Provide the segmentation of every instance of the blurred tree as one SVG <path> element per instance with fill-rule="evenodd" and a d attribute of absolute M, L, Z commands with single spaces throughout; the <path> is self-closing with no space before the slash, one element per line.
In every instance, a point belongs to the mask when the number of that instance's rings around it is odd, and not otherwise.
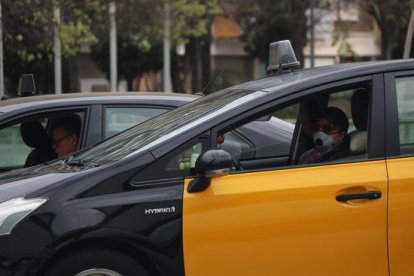
<path fill-rule="evenodd" d="M 405 36 L 410 16 L 411 11 L 413 7 L 413 0 L 363 0 L 359 2 L 363 8 L 373 17 L 381 32 L 381 59 L 402 58 L 402 54 Z"/>
<path fill-rule="evenodd" d="M 53 44 L 53 9 L 55 5 L 59 5 L 61 10 L 61 19 L 60 32 L 62 47 L 62 56 L 67 59 L 79 52 L 80 48 L 83 44 L 92 44 L 98 42 L 95 36 L 92 32 L 91 26 L 93 21 L 102 17 L 102 4 L 103 0 L 50 0 L 46 1 L 38 0 L 23 0 L 19 1 L 11 0 L 2 0 L 2 7 L 3 13 L 4 60 L 5 76 L 7 79 L 7 93 L 11 95 L 15 94 L 18 80 L 21 74 L 26 73 L 34 73 L 38 90 L 44 92 L 53 91 Z"/>
<path fill-rule="evenodd" d="M 238 18 L 244 32 L 241 38 L 246 44 L 246 50 L 253 57 L 257 57 L 263 62 L 268 62 L 268 51 L 269 43 L 276 41 L 288 39 L 290 40 L 295 51 L 296 57 L 303 66 L 303 49 L 307 42 L 307 21 L 306 10 L 309 8 L 310 0 L 281 0 L 277 1 L 269 0 L 246 0 L 238 4 Z"/>
<path fill-rule="evenodd" d="M 158 0 L 156 5 L 153 0 L 126 0 L 117 2 L 118 58 L 118 75 L 128 81 L 128 88 L 131 89 L 133 80 L 145 72 L 154 71 L 159 71 L 162 67 L 162 46 L 164 25 L 164 19 L 163 0 Z M 171 16 L 171 36 L 173 48 L 180 43 L 190 44 L 193 39 L 199 38 L 208 34 L 209 26 L 212 16 L 220 12 L 219 4 L 219 0 L 170 0 Z M 173 50 L 172 60 L 172 68 L 174 91 L 184 91 L 183 80 L 184 74 L 179 73 L 180 70 L 185 70 L 183 65 L 178 63 L 178 59 Z M 109 76 L 108 57 L 108 50 L 107 46 L 97 45 L 93 47 L 93 57 L 103 71 Z M 100 40 L 107 44 L 108 28 L 108 22 L 104 22 L 95 30 Z M 194 57 L 187 60 L 196 60 L 199 65 L 201 60 Z M 186 55 L 192 55 L 192 52 L 186 51 Z M 156 58 L 150 60 L 145 55 Z M 201 66 L 193 66 L 198 69 Z M 121 54 L 121 50 L 125 52 Z"/>
<path fill-rule="evenodd" d="M 381 45 L 381 59 L 402 58 L 403 48 L 407 29 L 411 11 L 414 6 L 414 0 L 343 0 L 346 2 L 359 4 L 363 10 L 373 17 L 381 33 L 380 43 Z"/>
<path fill-rule="evenodd" d="M 136 85 L 138 85 L 140 78 L 144 73 L 161 70 L 163 65 L 162 52 L 162 44 L 159 43 L 152 45 L 143 42 L 138 46 L 128 41 L 127 37 L 121 36 L 117 38 L 118 62 L 118 78 L 127 80 L 128 86 L 128 90 L 131 91 L 138 90 L 138 86 L 134 86 L 134 81 L 137 81 Z M 101 43 L 95 45 L 92 50 L 92 58 L 96 61 L 98 65 L 106 74 L 109 78 L 110 67 L 109 60 L 109 42 L 108 37 L 103 37 L 100 42 Z M 158 91 L 158 87 L 154 87 Z"/>

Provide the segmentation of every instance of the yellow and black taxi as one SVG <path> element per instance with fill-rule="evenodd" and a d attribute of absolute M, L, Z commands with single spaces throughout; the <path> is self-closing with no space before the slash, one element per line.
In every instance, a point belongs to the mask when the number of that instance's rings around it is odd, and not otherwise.
<path fill-rule="evenodd" d="M 413 259 L 414 255 L 414 104 L 414 60 L 409 60 L 343 64 L 295 71 L 290 67 L 297 65 L 292 54 L 276 52 L 285 47 L 284 41 L 273 45 L 276 56 L 275 63 L 269 66 L 274 75 L 219 91 L 156 117 L 123 132 L 93 147 L 56 161 L 26 169 L 17 170 L 0 175 L 0 275 L 299 275 L 414 275 Z M 288 139 L 256 150 L 244 150 L 251 145 L 233 142 L 224 147 L 222 142 L 231 139 L 228 134 L 252 124 L 260 125 L 270 120 L 279 120 L 280 130 L 273 130 L 276 136 L 283 134 Z M 341 154 L 328 154 L 340 144 Z M 250 128 L 251 132 L 264 130 L 260 128 Z M 283 126 L 293 126 L 292 133 Z"/>

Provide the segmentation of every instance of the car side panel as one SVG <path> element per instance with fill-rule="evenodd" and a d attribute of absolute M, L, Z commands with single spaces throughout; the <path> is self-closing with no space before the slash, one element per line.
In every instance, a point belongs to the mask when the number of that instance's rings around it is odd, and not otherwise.
<path fill-rule="evenodd" d="M 414 230 L 414 172 L 414 157 L 408 158 L 400 158 L 387 160 L 387 166 L 389 177 L 389 219 L 388 217 L 389 228 L 388 232 L 389 240 L 390 275 L 414 275 L 414 267 L 413 263 L 414 257 L 414 240 L 413 236 Z"/>
<path fill-rule="evenodd" d="M 78 198 L 73 198 L 67 201 L 50 201 L 18 225 L 12 232 L 14 238 L 30 245 L 53 250 L 60 255 L 74 249 L 80 249 L 85 246 L 114 248 L 129 254 L 148 269 L 150 275 L 183 275 L 182 234 L 182 194 L 183 184 L 182 180 L 166 182 L 162 184 L 141 187 L 131 191 Z M 117 181 L 123 181 L 120 179 L 112 179 L 113 185 Z M 54 256 L 46 256 L 49 260 Z M 71 194 L 67 190 L 65 194 Z M 36 259 L 36 255 L 31 257 Z"/>
<path fill-rule="evenodd" d="M 331 165 L 261 172 L 236 174 L 212 179 L 209 189 L 199 193 L 189 193 L 184 189 L 183 227 L 185 266 L 186 275 L 335 275 L 388 275 L 386 228 L 387 196 L 387 179 L 384 160 L 358 163 Z M 382 191 L 382 198 L 370 201 L 364 200 L 351 203 L 339 203 L 336 199 L 336 194 L 364 191 L 364 189 Z M 186 188 L 191 180 L 186 180 Z"/>

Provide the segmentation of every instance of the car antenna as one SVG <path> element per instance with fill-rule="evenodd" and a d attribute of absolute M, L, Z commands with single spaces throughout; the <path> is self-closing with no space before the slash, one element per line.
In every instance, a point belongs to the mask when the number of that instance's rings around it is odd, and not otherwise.
<path fill-rule="evenodd" d="M 221 72 L 221 70 L 218 70 L 215 74 L 210 80 L 204 88 L 199 92 L 195 93 L 195 95 L 204 96 L 205 96 L 205 92 L 211 85 L 216 79 Z"/>

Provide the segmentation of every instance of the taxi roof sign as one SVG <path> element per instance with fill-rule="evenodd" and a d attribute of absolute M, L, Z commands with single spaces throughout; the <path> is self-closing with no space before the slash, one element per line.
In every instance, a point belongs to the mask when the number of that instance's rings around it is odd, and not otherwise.
<path fill-rule="evenodd" d="M 36 92 L 34 78 L 33 74 L 23 74 L 19 80 L 18 91 L 18 96 L 23 96 L 21 97 L 27 96 L 31 96 L 35 94 Z"/>
<path fill-rule="evenodd" d="M 289 40 L 285 40 L 281 41 L 270 43 L 269 50 L 269 66 L 267 67 L 267 71 L 269 74 L 274 73 L 282 73 L 283 71 L 287 71 L 296 67 L 300 66 L 300 64 L 297 60 L 291 44 Z"/>

